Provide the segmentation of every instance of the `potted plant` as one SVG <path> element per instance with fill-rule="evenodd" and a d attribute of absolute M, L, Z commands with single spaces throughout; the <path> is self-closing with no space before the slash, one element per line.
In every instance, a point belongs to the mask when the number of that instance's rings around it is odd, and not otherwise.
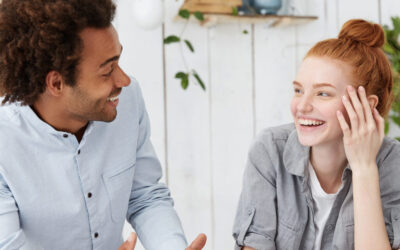
<path fill-rule="evenodd" d="M 389 129 L 389 121 L 391 121 L 395 124 L 400 127 L 400 17 L 392 17 L 393 28 L 391 30 L 388 26 L 384 26 L 385 33 L 386 39 L 383 49 L 387 55 L 391 63 L 394 79 L 393 94 L 394 92 L 394 99 L 388 119 L 386 123 L 386 133 Z M 395 138 L 400 141 L 400 136 Z"/>

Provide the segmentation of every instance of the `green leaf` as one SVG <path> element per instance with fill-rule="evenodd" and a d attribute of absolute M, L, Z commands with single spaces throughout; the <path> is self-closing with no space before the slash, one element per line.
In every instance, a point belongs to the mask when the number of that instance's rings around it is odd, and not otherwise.
<path fill-rule="evenodd" d="M 238 8 L 236 7 L 232 7 L 232 15 L 237 16 L 238 14 Z"/>
<path fill-rule="evenodd" d="M 201 87 L 205 92 L 206 89 L 205 85 L 204 83 L 200 77 L 196 72 L 193 72 L 193 75 Z"/>
<path fill-rule="evenodd" d="M 389 131 L 389 121 L 387 120 L 385 120 L 384 127 L 384 132 L 386 135 Z"/>
<path fill-rule="evenodd" d="M 399 141 L 400 141 L 400 137 L 396 137 L 395 139 Z"/>
<path fill-rule="evenodd" d="M 393 122 L 399 126 L 400 126 L 400 117 L 398 116 L 393 116 L 391 117 L 393 121 Z"/>
<path fill-rule="evenodd" d="M 185 19 L 189 19 L 190 15 L 190 13 L 187 9 L 183 9 L 179 11 L 179 16 L 180 16 Z"/>
<path fill-rule="evenodd" d="M 197 19 L 200 21 L 204 21 L 204 16 L 202 12 L 198 11 L 194 12 L 194 15 L 196 18 Z"/>
<path fill-rule="evenodd" d="M 178 72 L 177 74 L 176 72 L 175 78 L 180 79 L 187 77 L 188 77 L 188 74 L 187 74 L 183 72 Z"/>
<path fill-rule="evenodd" d="M 180 38 L 179 37 L 174 35 L 171 35 L 167 37 L 164 39 L 164 44 L 169 44 L 173 43 L 180 42 Z"/>
<path fill-rule="evenodd" d="M 243 34 L 248 34 L 249 33 L 248 30 L 243 30 Z"/>
<path fill-rule="evenodd" d="M 184 78 L 182 78 L 181 81 L 181 86 L 185 91 L 188 87 L 189 83 L 189 79 L 186 77 Z"/>
<path fill-rule="evenodd" d="M 184 40 L 185 43 L 191 52 L 194 52 L 194 49 L 190 41 L 186 40 Z"/>

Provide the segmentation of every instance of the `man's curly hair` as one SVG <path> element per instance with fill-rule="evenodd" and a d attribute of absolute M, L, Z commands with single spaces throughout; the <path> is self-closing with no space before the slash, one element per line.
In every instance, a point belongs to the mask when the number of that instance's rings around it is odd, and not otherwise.
<path fill-rule="evenodd" d="M 76 68 L 79 62 L 83 46 L 79 33 L 87 27 L 96 28 L 105 28 L 110 26 L 115 14 L 115 6 L 112 0 L 2 0 L 0 7 L 0 96 L 4 97 L 2 104 L 19 102 L 23 105 L 32 105 L 46 89 L 45 80 L 47 73 L 54 70 L 60 73 L 68 85 L 73 86 L 78 72 Z"/>

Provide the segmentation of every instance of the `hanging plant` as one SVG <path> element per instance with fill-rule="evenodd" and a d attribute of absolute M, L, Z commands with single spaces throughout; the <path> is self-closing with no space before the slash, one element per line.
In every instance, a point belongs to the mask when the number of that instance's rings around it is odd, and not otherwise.
<path fill-rule="evenodd" d="M 393 74 L 394 84 L 393 88 L 394 98 L 393 103 L 391 108 L 391 112 L 388 118 L 395 124 L 400 127 L 400 17 L 392 17 L 393 28 L 389 29 L 386 25 L 384 28 L 386 37 L 386 41 L 384 45 L 383 49 L 387 55 L 391 63 Z M 388 132 L 389 128 L 389 122 L 386 122 L 385 131 Z M 395 138 L 400 141 L 400 137 Z"/>
<path fill-rule="evenodd" d="M 192 13 L 185 9 L 179 10 L 179 16 L 185 19 L 185 24 L 179 36 L 175 35 L 171 35 L 167 36 L 164 40 L 164 44 L 168 44 L 179 43 L 182 59 L 185 69 L 176 73 L 175 76 L 176 79 L 180 80 L 181 86 L 185 91 L 188 87 L 190 82 L 194 80 L 199 84 L 201 88 L 205 91 L 206 89 L 205 85 L 200 76 L 194 69 L 189 69 L 186 59 L 183 52 L 183 48 L 185 47 L 194 54 L 195 50 L 194 47 L 190 41 L 186 39 L 182 39 L 182 36 L 187 27 L 189 19 L 192 14 L 196 19 L 200 21 L 204 21 L 203 13 L 199 12 L 199 11 Z"/>

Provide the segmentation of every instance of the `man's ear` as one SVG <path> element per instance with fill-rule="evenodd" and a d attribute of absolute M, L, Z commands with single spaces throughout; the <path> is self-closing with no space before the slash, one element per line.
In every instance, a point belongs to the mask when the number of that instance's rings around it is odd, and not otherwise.
<path fill-rule="evenodd" d="M 65 86 L 64 80 L 59 72 L 53 70 L 47 73 L 45 81 L 46 81 L 46 92 L 51 95 L 56 97 L 60 96 Z"/>
<path fill-rule="evenodd" d="M 371 108 L 372 109 L 376 108 L 378 104 L 379 100 L 379 98 L 375 95 L 371 95 L 367 97 L 369 104 Z"/>

